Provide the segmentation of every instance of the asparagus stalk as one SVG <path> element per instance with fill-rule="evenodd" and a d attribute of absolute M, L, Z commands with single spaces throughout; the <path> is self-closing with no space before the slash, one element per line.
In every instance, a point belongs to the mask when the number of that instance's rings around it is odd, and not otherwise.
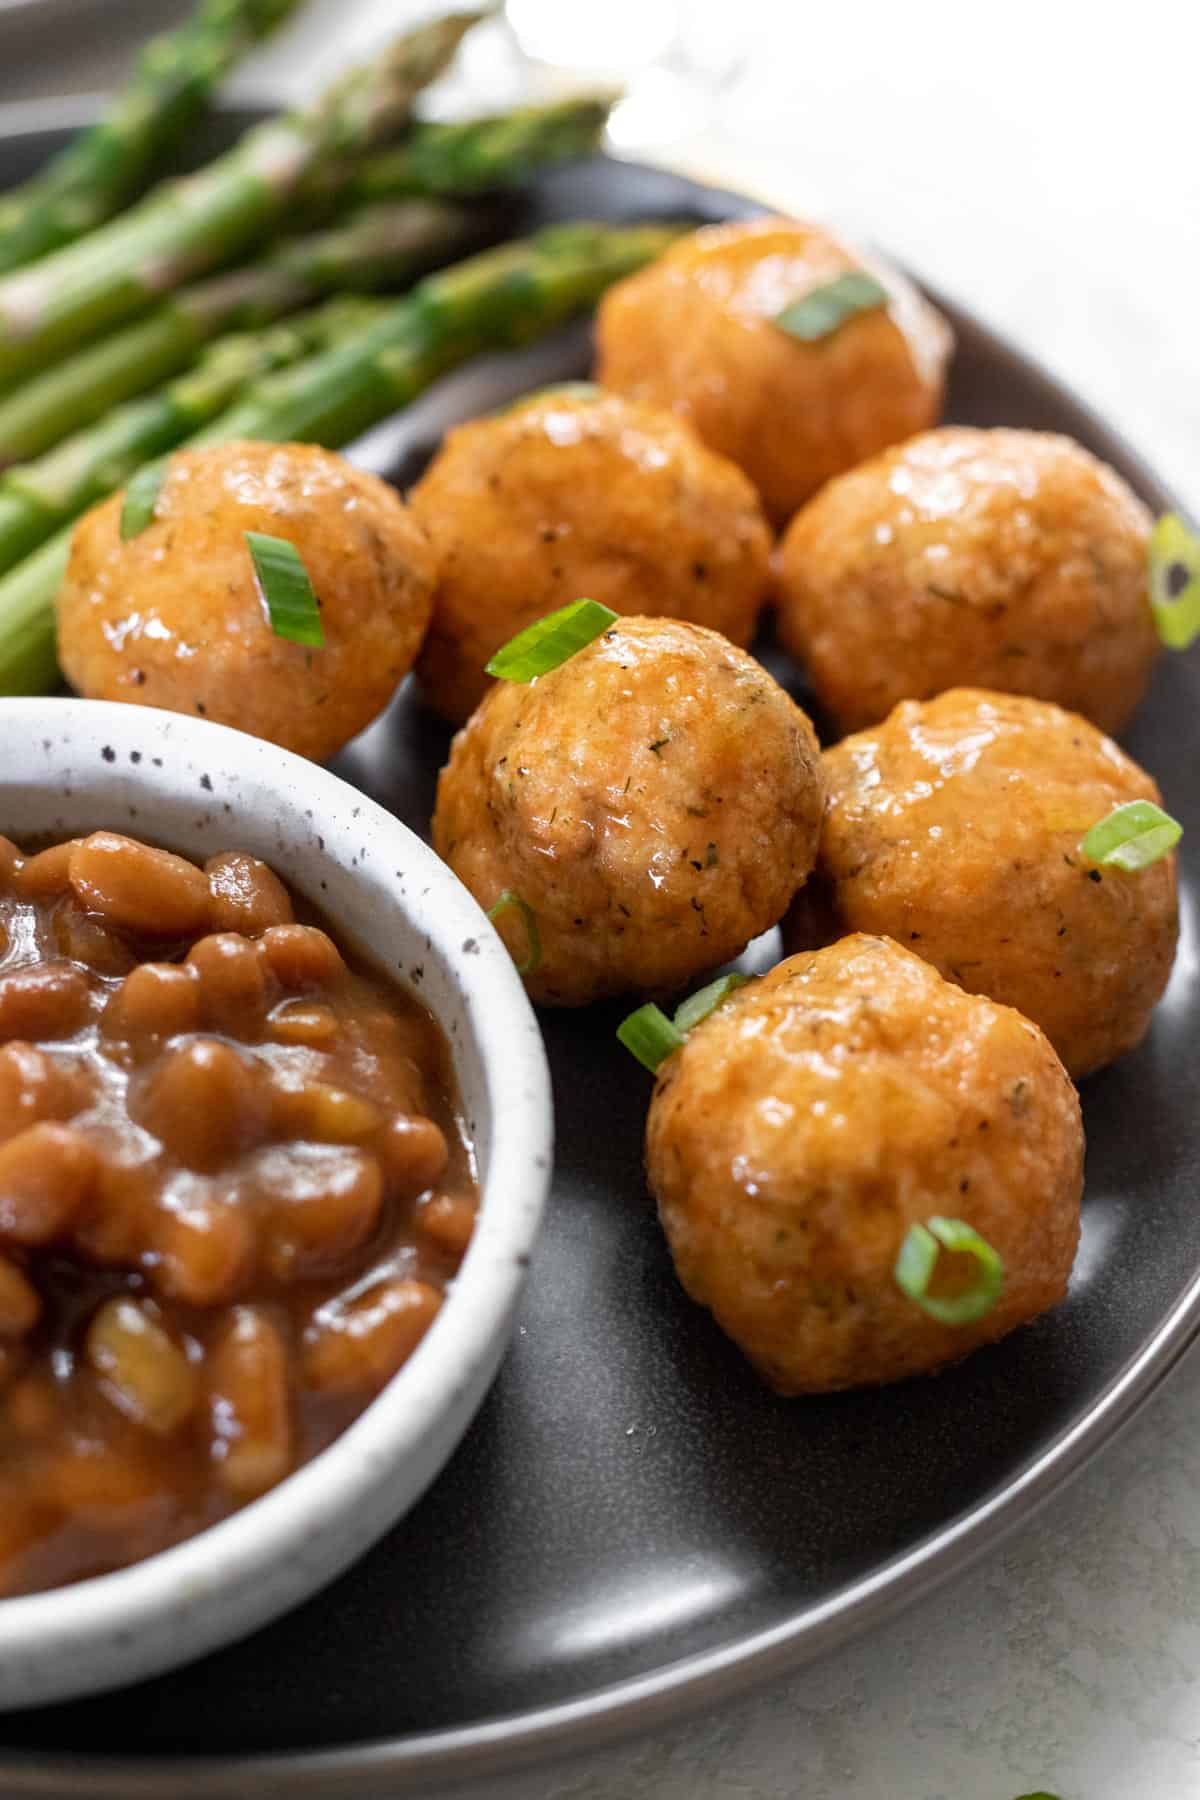
<path fill-rule="evenodd" d="M 123 485 L 144 463 L 159 456 L 223 412 L 249 383 L 365 331 L 380 315 L 383 303 L 343 296 L 270 331 L 230 335 L 210 346 L 195 370 L 167 385 L 158 394 L 117 407 L 102 423 L 67 440 L 38 461 L 9 471 L 0 481 L 0 572 L 11 568 L 61 526 L 77 518 L 88 507 Z"/>
<path fill-rule="evenodd" d="M 235 148 L 198 174 L 160 188 L 129 213 L 86 238 L 0 281 L 0 387 L 43 365 L 67 346 L 74 348 L 113 324 L 143 312 L 190 277 L 235 257 L 285 216 L 293 195 L 323 158 L 347 159 L 393 136 L 406 120 L 416 93 L 445 68 L 465 34 L 481 13 L 447 15 L 405 35 L 370 64 L 338 80 L 313 107 L 251 130 Z"/>
<path fill-rule="evenodd" d="M 334 197 L 341 203 L 486 193 L 520 185 L 543 168 L 592 154 L 598 147 L 616 97 L 594 94 L 451 123 L 417 122 L 399 146 L 370 154 L 352 168 L 320 166 L 307 184 L 304 197 L 317 207 Z"/>
<path fill-rule="evenodd" d="M 549 227 L 530 238 L 506 244 L 427 277 L 359 337 L 258 385 L 193 442 L 208 443 L 240 438 L 317 442 L 333 447 L 344 444 L 412 400 L 443 373 L 483 351 L 513 347 L 534 340 L 592 305 L 611 283 L 657 256 L 682 228 L 668 225 L 611 226 L 585 221 Z"/>
<path fill-rule="evenodd" d="M 103 120 L 84 132 L 30 181 L 0 199 L 0 275 L 22 266 L 84 235 L 113 215 L 140 186 L 155 163 L 188 132 L 227 73 L 254 43 L 270 32 L 294 10 L 298 0 L 202 0 L 192 18 L 175 31 L 152 40 L 142 52 L 130 80 Z"/>
<path fill-rule="evenodd" d="M 351 333 L 341 344 L 255 386 L 245 398 L 188 441 L 194 445 L 250 437 L 279 441 L 299 438 L 337 448 L 412 399 L 447 370 L 485 349 L 500 349 L 537 339 L 594 303 L 609 284 L 654 258 L 682 228 L 667 226 L 608 227 L 587 222 L 548 228 L 530 239 L 484 253 L 422 282 L 407 299 L 385 305 L 367 329 Z M 0 695 L 46 692 L 57 681 L 53 607 L 67 568 L 72 531 L 66 526 L 0 581 Z"/>
<path fill-rule="evenodd" d="M 204 344 L 223 331 L 264 326 L 338 288 L 357 293 L 389 286 L 404 287 L 419 274 L 485 237 L 489 220 L 443 202 L 409 201 L 363 208 L 340 227 L 281 243 L 257 263 L 190 285 L 139 320 L 57 364 L 0 401 L 0 467 L 36 457 L 125 401 L 144 393 L 187 367 Z"/>

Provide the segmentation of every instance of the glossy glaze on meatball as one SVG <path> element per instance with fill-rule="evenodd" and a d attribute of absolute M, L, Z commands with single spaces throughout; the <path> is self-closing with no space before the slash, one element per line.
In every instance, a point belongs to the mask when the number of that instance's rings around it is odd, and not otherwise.
<path fill-rule="evenodd" d="M 598 380 L 633 399 L 674 410 L 711 446 L 741 466 L 755 484 L 772 519 L 781 526 L 830 477 L 936 421 L 953 340 L 946 322 L 902 276 L 853 250 L 822 228 L 778 217 L 704 228 L 674 245 L 651 266 L 613 286 L 601 304 L 597 324 Z M 859 314 L 816 342 L 802 342 L 773 322 L 785 306 L 847 272 L 867 268 L 888 289 L 887 307 Z"/>
<path fill-rule="evenodd" d="M 844 731 L 874 724 L 902 698 L 926 698 L 959 684 L 1034 695 L 1080 711 L 1106 731 L 1118 731 L 1139 703 L 1161 647 L 1149 603 L 1146 569 L 1150 514 L 1117 474 L 1067 437 L 1025 430 L 951 427 L 923 434 L 830 483 L 794 520 L 779 549 L 777 591 L 780 635 L 806 667 L 821 703 Z"/>
<path fill-rule="evenodd" d="M 57 604 L 60 663 L 73 686 L 86 697 L 129 701 L 205 716 L 324 760 L 380 713 L 414 660 L 431 613 L 436 559 L 420 527 L 392 488 L 330 452 L 311 446 L 246 442 L 180 452 L 169 458 L 151 524 L 125 541 L 119 533 L 123 496 L 117 495 L 84 518 L 76 529 L 67 576 Z M 310 649 L 273 633 L 245 540 L 247 530 L 286 539 L 299 550 L 320 606 L 326 645 Z"/>
<path fill-rule="evenodd" d="M 536 920 L 542 960 L 525 978 L 531 996 L 546 1004 L 581 1005 L 611 994 L 671 991 L 737 955 L 749 940 L 775 923 L 813 866 L 824 802 L 824 782 L 814 733 L 806 717 L 756 661 L 715 633 L 683 622 L 630 618 L 620 622 L 551 673 L 528 685 L 497 682 L 456 740 L 439 784 L 433 845 L 487 910 L 507 891 L 519 896 Z M 521 921 L 507 917 L 502 927 L 520 961 L 526 949 Z"/>
<path fill-rule="evenodd" d="M 649 1178 L 680 1277 L 691 1297 L 708 1308 L 769 1385 L 785 1395 L 892 1381 L 940 1367 L 1040 1314 L 1064 1296 L 1078 1240 L 1084 1142 L 1077 1095 L 1044 1036 L 1019 1014 L 946 983 L 931 966 L 886 939 L 854 935 L 816 953 L 792 957 L 712 1014 L 662 1066 L 647 1125 Z M 938 1215 L 965 1220 L 1002 1256 L 1004 1288 L 993 1308 L 973 1323 L 951 1326 L 932 1319 L 900 1290 L 892 1275 L 908 1227 Z"/>
<path fill-rule="evenodd" d="M 717 630 L 737 644 L 749 644 L 766 588 L 771 537 L 752 485 L 737 467 L 708 449 L 672 415 L 599 392 L 586 398 L 561 389 L 455 430 L 410 498 L 414 513 L 435 546 L 440 568 L 432 625 L 417 667 L 424 692 L 433 707 L 457 724 L 466 719 L 489 685 L 483 668 L 492 653 L 527 625 L 579 597 L 589 597 L 622 614 L 681 617 Z"/>
<path fill-rule="evenodd" d="M 1078 1078 L 1128 1051 L 1142 1039 L 1172 968 L 1178 936 L 1176 855 L 1172 854 L 1135 873 L 1091 864 L 1079 847 L 1088 829 L 1122 803 L 1162 798 L 1153 779 L 1090 723 L 1045 701 L 957 689 L 927 703 L 904 702 L 879 727 L 847 738 L 825 755 L 830 792 L 815 890 L 832 904 L 816 931 L 835 936 L 846 930 L 885 933 L 908 946 L 961 986 L 1017 1008 L 1043 1029 L 1071 1074 Z M 811 907 L 799 907 L 784 932 L 793 948 L 813 930 Z"/>

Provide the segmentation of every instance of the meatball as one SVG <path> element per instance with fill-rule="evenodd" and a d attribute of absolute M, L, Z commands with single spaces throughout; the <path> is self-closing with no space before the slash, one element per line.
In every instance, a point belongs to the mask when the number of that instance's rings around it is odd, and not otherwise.
<path fill-rule="evenodd" d="M 59 659 L 70 682 L 87 697 L 130 701 L 203 716 L 241 728 L 319 760 L 331 755 L 381 711 L 415 659 L 431 610 L 437 563 L 422 530 L 393 489 L 326 450 L 310 446 L 237 443 L 176 453 L 167 465 L 151 524 L 126 541 L 120 536 L 121 494 L 98 507 L 78 525 L 58 606 Z M 325 647 L 309 648 L 274 634 L 245 540 L 247 530 L 290 540 L 301 555 L 320 606 Z"/>
<path fill-rule="evenodd" d="M 510 893 L 519 904 L 503 922 L 506 938 L 527 969 L 527 991 L 543 1004 L 579 1005 L 617 993 L 674 990 L 739 953 L 749 940 L 776 922 L 814 864 L 825 793 L 816 738 L 806 716 L 753 658 L 707 629 L 674 620 L 624 619 L 556 669 L 527 686 L 498 682 L 457 737 L 440 780 L 433 829 L 434 845 L 486 910 Z"/>
<path fill-rule="evenodd" d="M 937 1368 L 1029 1321 L 1063 1298 L 1078 1241 L 1084 1141 L 1077 1094 L 1042 1033 L 1019 1014 L 946 983 L 931 966 L 886 939 L 856 935 L 812 954 L 795 956 L 741 992 L 694 1030 L 660 1070 L 647 1127 L 647 1170 L 679 1276 L 690 1297 L 709 1309 L 771 1387 L 786 1395 L 891 1381 Z M 993 1308 L 969 1323 L 950 1325 L 931 1318 L 893 1279 L 897 1255 L 910 1227 L 933 1216 L 961 1218 L 1000 1253 L 1004 1285 Z M 960 1256 L 942 1256 L 929 1292 L 962 1273 Z"/>
<path fill-rule="evenodd" d="M 946 323 L 901 275 L 861 256 L 821 228 L 777 217 L 702 229 L 677 243 L 648 268 L 615 284 L 601 304 L 597 326 L 598 380 L 636 400 L 671 409 L 690 424 L 708 444 L 740 465 L 754 482 L 773 521 L 781 526 L 826 479 L 936 421 L 953 339 Z M 887 306 L 855 316 L 815 342 L 802 342 L 774 322 L 787 305 L 846 273 L 867 268 L 888 288 Z"/>
<path fill-rule="evenodd" d="M 789 946 L 849 930 L 883 933 L 904 943 L 960 986 L 1016 1008 L 1040 1026 L 1073 1076 L 1080 1079 L 1138 1044 L 1170 974 L 1179 932 L 1175 854 L 1135 872 L 1090 864 L 1079 847 L 1088 829 L 1122 803 L 1161 799 L 1154 780 L 1087 721 L 1042 700 L 957 689 L 927 703 L 903 702 L 879 728 L 846 738 L 825 756 L 830 791 L 812 907 L 798 906 L 784 931 Z"/>
<path fill-rule="evenodd" d="M 807 667 L 817 697 L 843 731 L 874 724 L 900 699 L 929 697 L 957 684 L 1034 694 L 1080 711 L 1107 731 L 1118 731 L 1142 698 L 1160 647 L 1149 601 L 1147 570 L 1149 513 L 1121 478 L 1082 447 L 1059 435 L 1020 430 L 952 427 L 923 434 L 834 481 L 799 514 L 782 541 L 778 561 L 779 630 L 786 645 Z"/>
<path fill-rule="evenodd" d="M 597 392 L 594 399 L 563 391 L 541 394 L 514 410 L 457 428 L 409 499 L 438 554 L 440 567 L 432 625 L 417 667 L 424 691 L 434 708 L 458 724 L 467 717 L 488 687 L 484 666 L 493 652 L 533 621 L 583 595 L 622 613 L 685 618 L 720 631 L 736 644 L 749 644 L 767 585 L 771 537 L 751 483 L 734 465 L 706 448 L 674 416 Z"/>

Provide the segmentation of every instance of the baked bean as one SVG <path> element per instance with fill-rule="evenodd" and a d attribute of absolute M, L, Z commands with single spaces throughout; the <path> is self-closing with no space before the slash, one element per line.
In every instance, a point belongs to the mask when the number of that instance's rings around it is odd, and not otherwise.
<path fill-rule="evenodd" d="M 8 1402 L 12 1392 L 19 1384 L 17 1379 L 25 1365 L 27 1358 L 25 1347 L 18 1341 L 7 1341 L 0 1339 L 0 1398 L 0 1419 L 4 1418 Z"/>
<path fill-rule="evenodd" d="M 262 1204 L 262 1258 L 270 1273 L 279 1281 L 306 1279 L 329 1268 L 368 1239 L 378 1223 L 383 1193 L 382 1175 L 377 1158 L 350 1147 L 301 1143 L 262 1152 L 256 1162 L 255 1185 Z"/>
<path fill-rule="evenodd" d="M 52 847 L 24 860 L 14 878 L 14 885 L 19 893 L 28 898 L 46 899 L 65 894 L 69 886 L 69 865 L 74 846 L 74 840 Z"/>
<path fill-rule="evenodd" d="M 269 1015 L 268 1028 L 270 1037 L 279 1043 L 302 1045 L 320 1049 L 329 1048 L 337 1037 L 340 1029 L 338 1018 L 328 1005 L 300 1000 L 286 1000 L 275 1006 Z"/>
<path fill-rule="evenodd" d="M 475 1204 L 466 1198 L 445 1193 L 435 1193 L 422 1200 L 417 1209 L 414 1221 L 417 1227 L 438 1251 L 457 1265 L 465 1254 L 471 1239 L 477 1216 Z"/>
<path fill-rule="evenodd" d="M 91 990 L 86 973 L 75 964 L 63 961 L 49 961 L 34 966 L 18 968 L 0 974 L 0 1039 L 57 1039 L 71 1036 L 81 1029 L 90 1014 Z"/>
<path fill-rule="evenodd" d="M 123 1444 L 119 1450 L 86 1439 L 47 1461 L 39 1484 L 48 1499 L 77 1519 L 104 1526 L 114 1524 L 111 1514 L 126 1515 L 162 1498 L 165 1486 L 165 1472 L 153 1460 Z M 175 1427 L 150 1427 L 164 1434 Z"/>
<path fill-rule="evenodd" d="M 183 1350 L 145 1309 L 130 1298 L 114 1298 L 101 1305 L 88 1327 L 85 1345 L 86 1359 L 101 1378 L 105 1393 L 131 1420 L 164 1436 L 177 1430 L 191 1414 L 197 1398 L 197 1377 Z"/>
<path fill-rule="evenodd" d="M 405 1197 L 412 1197 L 433 1186 L 444 1173 L 448 1163 L 449 1152 L 444 1134 L 433 1120 L 419 1115 L 398 1114 L 389 1121 L 379 1139 L 378 1150 L 389 1182 Z"/>
<path fill-rule="evenodd" d="M 81 1071 L 54 1060 L 27 1042 L 16 1040 L 0 1047 L 0 1140 L 6 1139 L 29 1125 L 42 1120 L 62 1120 L 70 1117 L 87 1102 L 87 1080 Z"/>
<path fill-rule="evenodd" d="M 106 976 L 121 976 L 134 968 L 137 959 L 131 948 L 99 919 L 83 911 L 72 900 L 59 905 L 54 915 L 53 934 L 56 948 L 63 957 L 85 965 L 93 971 Z"/>
<path fill-rule="evenodd" d="M 381 1125 L 381 1115 L 377 1107 L 361 1096 L 322 1082 L 312 1082 L 300 1087 L 276 1088 L 272 1103 L 272 1119 L 277 1134 L 333 1144 L 362 1142 L 375 1134 Z"/>
<path fill-rule="evenodd" d="M 77 1250 L 90 1261 L 106 1267 L 139 1267 L 150 1240 L 150 1223 L 154 1215 L 162 1177 L 156 1160 L 137 1158 L 137 1146 L 133 1146 L 129 1158 L 100 1154 L 89 1201 L 74 1225 L 70 1239 Z"/>
<path fill-rule="evenodd" d="M 25 860 L 16 845 L 6 837 L 0 836 L 0 886 L 11 887 L 24 864 Z"/>
<path fill-rule="evenodd" d="M 239 1500 L 250 1500 L 277 1483 L 288 1471 L 291 1459 L 291 1436 L 288 1351 L 279 1330 L 260 1310 L 246 1305 L 233 1308 L 228 1322 L 208 1354 L 207 1370 L 213 1430 L 212 1452 L 217 1475 L 223 1487 Z"/>
<path fill-rule="evenodd" d="M 211 897 L 211 928 L 217 932 L 237 932 L 256 938 L 271 927 L 293 922 L 293 908 L 286 888 L 270 868 L 256 858 L 241 852 L 226 852 L 209 859 L 205 866 Z"/>
<path fill-rule="evenodd" d="M 163 1040 L 197 1030 L 200 1022 L 200 992 L 196 971 L 188 965 L 146 962 L 133 969 L 110 998 L 102 1017 L 102 1028 L 106 1037 L 131 1043 L 138 1049 L 157 1049 Z"/>
<path fill-rule="evenodd" d="M 150 1235 L 157 1260 L 152 1271 L 155 1288 L 160 1295 L 199 1307 L 209 1307 L 235 1299 L 254 1270 L 256 1239 L 252 1223 L 235 1203 L 210 1199 L 195 1199 L 174 1207 L 158 1209 Z"/>
<path fill-rule="evenodd" d="M 98 1157 L 88 1140 L 70 1126 L 42 1121 L 0 1145 L 0 1241 L 27 1246 L 46 1245 L 60 1238 L 82 1207 L 96 1176 Z"/>
<path fill-rule="evenodd" d="M 177 856 L 111 832 L 101 831 L 72 846 L 69 862 L 70 886 L 85 909 L 100 914 L 118 928 L 144 937 L 185 938 L 205 931 L 209 920 L 210 895 L 207 879 L 195 865 Z"/>
<path fill-rule="evenodd" d="M 260 950 L 266 966 L 285 990 L 301 991 L 325 987 L 342 972 L 344 966 L 340 953 L 327 934 L 317 928 L 296 924 L 273 926 L 264 932 L 259 940 Z"/>
<path fill-rule="evenodd" d="M 267 976 L 256 948 L 246 937 L 234 932 L 224 932 L 199 939 L 188 954 L 187 962 L 196 972 L 200 989 L 202 1015 L 206 1026 L 247 1041 L 255 1040 L 261 1035 L 267 1010 Z"/>
<path fill-rule="evenodd" d="M 323 1307 L 304 1334 L 303 1363 L 306 1381 L 320 1392 L 335 1393 L 358 1390 L 378 1391 L 407 1360 L 440 1310 L 441 1295 L 429 1284 L 409 1277 L 384 1282 L 336 1309 Z"/>
<path fill-rule="evenodd" d="M 41 1300 L 37 1291 L 18 1266 L 7 1257 L 0 1256 L 0 1339 L 21 1338 L 33 1329 L 41 1313 Z"/>
<path fill-rule="evenodd" d="M 186 1168 L 211 1173 L 261 1139 L 268 1125 L 268 1111 L 261 1076 L 253 1063 L 219 1040 L 199 1039 L 167 1052 L 143 1083 L 133 1114 Z"/>

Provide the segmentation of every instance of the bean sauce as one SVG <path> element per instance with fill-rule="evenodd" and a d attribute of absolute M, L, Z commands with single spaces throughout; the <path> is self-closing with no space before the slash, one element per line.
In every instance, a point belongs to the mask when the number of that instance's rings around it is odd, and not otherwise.
<path fill-rule="evenodd" d="M 478 1203 L 472 1156 L 461 1126 L 448 1048 L 436 1021 L 408 993 L 355 960 L 260 860 L 232 850 L 204 865 L 106 831 L 27 856 L 0 838 L 0 1595 L 33 1591 L 114 1569 L 188 1537 L 266 1491 L 334 1439 L 405 1362 L 436 1315 L 470 1240 Z"/>

